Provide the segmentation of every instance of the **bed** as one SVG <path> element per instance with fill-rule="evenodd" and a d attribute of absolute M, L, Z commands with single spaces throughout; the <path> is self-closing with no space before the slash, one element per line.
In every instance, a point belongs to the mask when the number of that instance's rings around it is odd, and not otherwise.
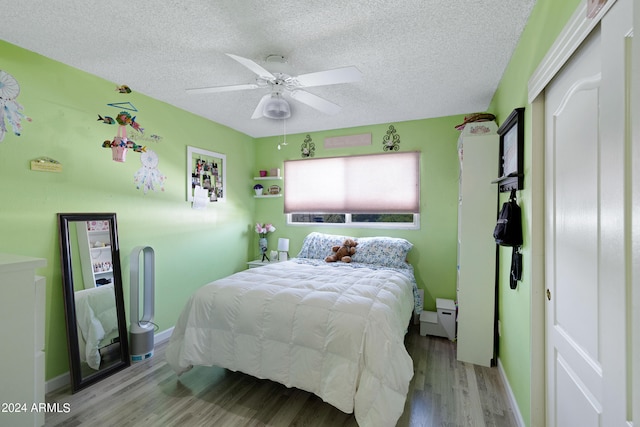
<path fill-rule="evenodd" d="M 115 296 L 113 284 L 107 284 L 99 287 L 75 291 L 75 301 L 79 344 L 81 361 L 86 362 L 93 370 L 99 370 L 102 359 L 101 350 L 111 344 L 119 335 L 115 301 Z"/>
<path fill-rule="evenodd" d="M 413 312 L 420 306 L 412 267 L 405 261 L 412 244 L 404 239 L 381 237 L 354 239 L 359 242 L 352 263 L 325 263 L 324 258 L 335 244 L 341 244 L 346 237 L 312 232 L 305 239 L 300 253 L 293 259 L 243 271 L 210 283 L 197 290 L 184 307 L 172 334 L 166 353 L 167 361 L 178 375 L 197 365 L 215 365 L 311 392 L 343 412 L 353 413 L 360 427 L 394 426 L 403 411 L 409 384 L 413 374 L 413 363 L 404 346 L 404 337 Z"/>

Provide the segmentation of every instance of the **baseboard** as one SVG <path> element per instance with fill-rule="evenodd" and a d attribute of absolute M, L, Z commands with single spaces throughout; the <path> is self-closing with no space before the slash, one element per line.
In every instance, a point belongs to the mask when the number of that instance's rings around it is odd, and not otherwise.
<path fill-rule="evenodd" d="M 70 376 L 69 372 L 67 372 L 45 382 L 45 394 L 55 391 L 64 387 L 70 384 Z"/>
<path fill-rule="evenodd" d="M 517 427 L 526 427 L 525 423 L 520 412 L 519 407 L 516 400 L 507 378 L 500 360 L 498 357 L 498 363 L 497 365 L 507 396 L 515 418 L 517 423 Z"/>
<path fill-rule="evenodd" d="M 172 327 L 164 331 L 158 333 L 154 335 L 154 340 L 155 344 L 160 344 L 169 339 L 173 333 L 174 327 Z"/>
<path fill-rule="evenodd" d="M 70 384 L 70 376 L 69 371 L 60 375 L 45 382 L 45 394 L 55 391 L 66 386 Z M 164 331 L 158 333 L 154 335 L 154 345 L 160 344 L 166 341 L 170 338 L 173 331 L 174 327 L 172 327 Z"/>

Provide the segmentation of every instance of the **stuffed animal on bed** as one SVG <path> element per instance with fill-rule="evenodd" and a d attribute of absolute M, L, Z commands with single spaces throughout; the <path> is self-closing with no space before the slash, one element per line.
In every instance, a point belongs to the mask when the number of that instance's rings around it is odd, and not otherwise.
<path fill-rule="evenodd" d="M 325 260 L 327 262 L 334 262 L 341 261 L 347 263 L 351 262 L 351 256 L 355 254 L 356 250 L 357 242 L 351 239 L 346 239 L 341 246 L 333 246 L 332 249 L 333 254 L 326 257 Z"/>

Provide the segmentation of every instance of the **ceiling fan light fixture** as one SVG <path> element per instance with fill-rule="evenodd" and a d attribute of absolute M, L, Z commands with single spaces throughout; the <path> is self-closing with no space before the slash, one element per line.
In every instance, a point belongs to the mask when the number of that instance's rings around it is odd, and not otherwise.
<path fill-rule="evenodd" d="M 291 114 L 290 107 L 287 101 L 280 96 L 279 94 L 275 94 L 266 102 L 264 107 L 263 114 L 266 117 L 272 119 L 284 119 L 289 118 Z"/>

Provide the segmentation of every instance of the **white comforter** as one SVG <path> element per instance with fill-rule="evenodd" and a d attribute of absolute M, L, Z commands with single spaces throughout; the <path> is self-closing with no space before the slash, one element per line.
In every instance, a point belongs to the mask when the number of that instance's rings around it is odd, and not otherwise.
<path fill-rule="evenodd" d="M 75 300 L 77 324 L 79 331 L 79 341 L 81 349 L 81 359 L 86 361 L 89 366 L 94 370 L 98 370 L 102 359 L 98 350 L 105 344 L 101 341 L 106 337 L 116 332 L 118 328 L 114 289 L 113 284 L 107 284 L 99 287 L 81 290 L 75 292 Z"/>
<path fill-rule="evenodd" d="M 203 286 L 188 301 L 176 325 L 166 352 L 167 361 L 179 375 L 195 365 L 215 365 L 311 392 L 346 413 L 354 412 L 359 426 L 394 426 L 403 411 L 409 383 L 413 375 L 413 363 L 405 348 L 403 340 L 413 309 L 413 292 L 412 273 L 383 269 L 362 268 L 353 264 L 314 262 L 293 260 L 246 270 Z"/>

